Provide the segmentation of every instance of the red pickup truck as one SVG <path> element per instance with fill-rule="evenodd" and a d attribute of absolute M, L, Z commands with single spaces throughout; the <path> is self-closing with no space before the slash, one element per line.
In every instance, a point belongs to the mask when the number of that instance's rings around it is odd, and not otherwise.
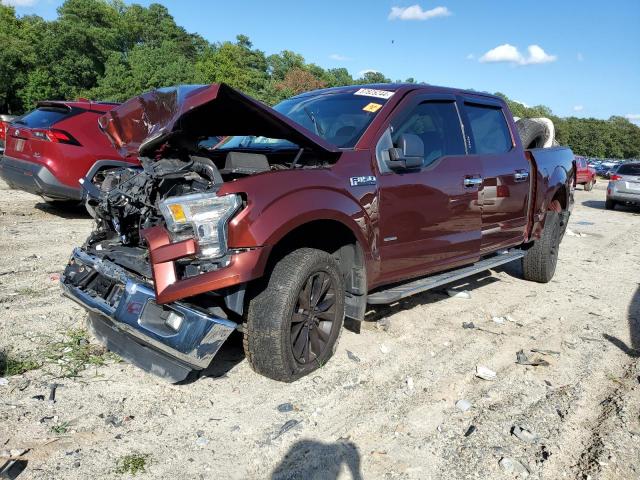
<path fill-rule="evenodd" d="M 577 156 L 575 160 L 576 166 L 576 184 L 583 185 L 584 191 L 591 191 L 596 182 L 597 177 L 595 168 L 589 166 L 586 158 Z"/>
<path fill-rule="evenodd" d="M 99 185 L 84 182 L 89 205 L 96 219 L 95 229 L 83 246 L 75 250 L 61 280 L 64 293 L 90 311 L 89 323 L 99 340 L 139 367 L 175 381 L 207 367 L 232 330 L 243 331 L 246 356 L 254 370 L 276 380 L 292 381 L 322 366 L 333 355 L 345 317 L 362 322 L 367 304 L 386 304 L 508 262 L 521 259 L 525 279 L 547 283 L 555 273 L 559 245 L 572 207 L 575 184 L 574 156 L 569 148 L 523 150 L 510 111 L 502 99 L 482 93 L 422 85 L 390 84 L 342 87 L 304 93 L 270 108 L 225 85 L 166 88 L 134 98 L 99 118 L 100 126 L 124 156 L 139 157 L 142 166 L 112 170 Z M 210 149 L 212 135 L 229 137 Z"/>

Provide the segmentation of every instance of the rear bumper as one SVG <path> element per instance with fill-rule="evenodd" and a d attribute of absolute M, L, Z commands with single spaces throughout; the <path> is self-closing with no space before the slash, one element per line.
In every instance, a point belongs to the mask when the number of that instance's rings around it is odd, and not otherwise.
<path fill-rule="evenodd" d="M 111 350 L 143 369 L 174 382 L 184 380 L 191 370 L 202 370 L 208 366 L 223 343 L 238 325 L 234 322 L 208 314 L 184 303 L 176 302 L 165 305 L 157 305 L 154 290 L 142 281 L 132 277 L 123 269 L 113 263 L 89 254 L 76 248 L 60 281 L 64 294 L 91 312 L 89 324 L 97 338 Z"/>
<path fill-rule="evenodd" d="M 616 185 L 608 185 L 607 198 L 619 202 L 628 202 L 633 203 L 640 204 L 640 191 L 637 193 L 621 192 L 614 186 Z"/>
<path fill-rule="evenodd" d="M 66 200 L 82 200 L 82 191 L 80 187 L 73 188 L 63 184 L 58 180 L 46 166 L 5 156 L 0 157 L 0 176 L 13 188 L 23 190 L 27 192 L 48 197 L 55 199 Z"/>

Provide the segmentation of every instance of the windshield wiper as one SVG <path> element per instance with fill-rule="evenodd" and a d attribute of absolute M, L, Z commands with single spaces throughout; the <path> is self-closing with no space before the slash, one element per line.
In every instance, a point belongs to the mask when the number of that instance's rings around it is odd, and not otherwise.
<path fill-rule="evenodd" d="M 314 125 L 315 131 L 316 134 L 320 136 L 324 136 L 324 132 L 317 121 L 315 115 L 305 106 L 303 108 L 305 112 L 309 117 Z"/>

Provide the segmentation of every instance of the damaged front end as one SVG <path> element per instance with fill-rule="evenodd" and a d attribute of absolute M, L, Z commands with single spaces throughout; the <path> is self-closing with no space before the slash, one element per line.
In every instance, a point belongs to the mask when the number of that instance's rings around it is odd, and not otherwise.
<path fill-rule="evenodd" d="M 327 155 L 335 154 L 330 146 L 271 109 L 223 85 L 213 85 L 159 90 L 133 99 L 100 118 L 100 126 L 122 153 L 139 156 L 140 166 L 105 171 L 93 179 L 82 181 L 88 208 L 97 224 L 82 248 L 75 249 L 61 279 L 63 293 L 89 310 L 89 324 L 95 334 L 106 346 L 137 366 L 174 382 L 184 380 L 191 371 L 205 369 L 221 346 L 241 321 L 246 283 L 262 275 L 265 259 L 262 245 L 231 247 L 227 245 L 227 230 L 231 218 L 246 207 L 246 198 L 237 193 L 222 195 L 220 190 L 224 183 L 247 176 L 295 167 L 306 149 L 315 151 L 310 157 L 320 164 Z M 200 148 L 200 142 L 215 135 L 258 135 L 287 139 L 299 148 L 270 155 Z"/>

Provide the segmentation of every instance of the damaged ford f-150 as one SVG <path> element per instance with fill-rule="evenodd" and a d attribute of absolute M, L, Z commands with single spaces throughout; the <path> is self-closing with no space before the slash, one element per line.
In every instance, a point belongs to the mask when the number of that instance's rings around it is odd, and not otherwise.
<path fill-rule="evenodd" d="M 555 271 L 560 243 L 571 211 L 575 184 L 574 154 L 566 147 L 524 150 L 511 114 L 503 99 L 482 93 L 424 85 L 391 84 L 341 87 L 304 93 L 270 108 L 227 86 L 214 84 L 161 89 L 136 97 L 100 117 L 99 126 L 123 155 L 139 157 L 142 166 L 115 169 L 83 186 L 97 226 L 83 246 L 75 250 L 61 280 L 65 294 L 89 310 L 89 324 L 100 341 L 132 363 L 175 382 L 208 367 L 221 345 L 235 329 L 243 332 L 246 357 L 254 370 L 275 380 L 292 381 L 325 364 L 335 350 L 345 317 L 357 322 L 364 319 L 367 304 L 386 304 L 514 260 L 521 260 L 525 279 L 548 283 Z"/>

